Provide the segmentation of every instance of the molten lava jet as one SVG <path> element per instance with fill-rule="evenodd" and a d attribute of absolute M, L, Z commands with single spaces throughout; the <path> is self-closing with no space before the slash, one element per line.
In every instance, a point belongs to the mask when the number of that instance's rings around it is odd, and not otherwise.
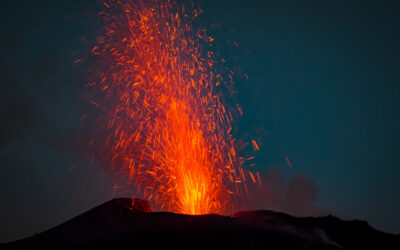
<path fill-rule="evenodd" d="M 232 123 L 241 112 L 237 105 L 228 105 L 223 93 L 232 93 L 232 73 L 226 74 L 217 71 L 216 65 L 222 66 L 213 50 L 213 38 L 209 36 L 204 28 L 196 28 L 198 16 L 202 11 L 193 7 L 193 3 L 179 4 L 173 0 L 145 0 L 141 1 L 119 0 L 110 0 L 103 4 L 107 7 L 100 14 L 103 18 L 104 30 L 98 37 L 92 52 L 100 60 L 94 79 L 88 84 L 93 93 L 90 101 L 98 106 L 101 112 L 100 121 L 107 128 L 109 133 L 101 151 L 109 156 L 111 171 L 126 173 L 145 198 L 154 202 L 169 211 L 187 214 L 223 213 L 230 203 L 246 193 L 245 175 L 250 173 L 241 169 L 235 147 L 235 138 L 231 135 Z"/>

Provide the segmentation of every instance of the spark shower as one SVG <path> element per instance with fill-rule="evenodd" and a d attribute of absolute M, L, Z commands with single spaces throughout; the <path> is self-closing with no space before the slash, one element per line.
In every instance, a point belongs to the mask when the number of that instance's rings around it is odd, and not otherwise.
<path fill-rule="evenodd" d="M 214 45 L 214 40 L 199 23 L 199 16 L 203 12 L 192 3 L 184 3 L 173 0 L 157 0 L 143 1 L 126 0 L 104 2 L 104 9 L 99 15 L 102 19 L 103 27 L 91 52 L 100 60 L 88 85 L 91 92 L 90 101 L 100 109 L 99 124 L 104 124 L 108 132 L 105 142 L 102 146 L 102 154 L 106 155 L 112 172 L 126 174 L 146 199 L 151 200 L 167 211 L 189 214 L 223 213 L 227 208 L 247 194 L 246 177 L 253 182 L 260 182 L 259 174 L 244 170 L 242 158 L 238 156 L 236 141 L 232 133 L 232 123 L 238 119 L 242 112 L 239 106 L 227 100 L 233 95 L 233 71 L 226 68 L 224 59 L 219 58 Z M 253 140 L 253 146 L 258 149 L 257 145 Z"/>

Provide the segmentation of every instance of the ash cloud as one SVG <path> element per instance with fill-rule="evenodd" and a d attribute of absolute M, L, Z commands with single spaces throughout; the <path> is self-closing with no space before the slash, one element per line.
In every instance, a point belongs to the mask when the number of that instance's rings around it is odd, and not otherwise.
<path fill-rule="evenodd" d="M 279 169 L 273 169 L 260 174 L 262 185 L 256 184 L 249 185 L 249 190 L 251 197 L 250 205 L 251 209 L 265 209 L 278 211 L 301 217 L 308 216 L 324 216 L 330 214 L 330 211 L 317 207 L 315 204 L 318 194 L 318 188 L 314 180 L 305 173 L 297 173 L 289 178 Z"/>

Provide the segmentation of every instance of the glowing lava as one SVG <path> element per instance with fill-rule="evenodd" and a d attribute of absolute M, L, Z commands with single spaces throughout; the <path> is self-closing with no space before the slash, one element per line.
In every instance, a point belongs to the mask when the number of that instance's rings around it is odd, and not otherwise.
<path fill-rule="evenodd" d="M 245 174 L 239 165 L 233 138 L 230 134 L 232 122 L 240 111 L 238 107 L 230 108 L 223 104 L 223 93 L 230 89 L 231 75 L 228 82 L 215 70 L 216 61 L 214 53 L 211 51 L 213 38 L 209 37 L 204 29 L 194 29 L 200 10 L 193 8 L 191 4 L 178 4 L 173 0 L 160 0 L 126 1 L 107 1 L 105 10 L 100 14 L 104 17 L 105 29 L 92 51 L 100 60 L 95 81 L 89 84 L 91 88 L 97 90 L 91 101 L 99 107 L 102 112 L 101 120 L 105 122 L 110 132 L 102 151 L 109 152 L 112 171 L 126 173 L 146 198 L 170 211 L 189 214 L 223 213 L 227 204 L 241 194 L 244 184 Z"/>

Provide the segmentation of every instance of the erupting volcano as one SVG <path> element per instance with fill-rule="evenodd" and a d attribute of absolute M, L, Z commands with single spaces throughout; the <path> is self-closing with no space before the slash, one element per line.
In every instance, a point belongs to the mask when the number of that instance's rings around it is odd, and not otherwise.
<path fill-rule="evenodd" d="M 237 104 L 232 104 L 233 86 L 233 71 L 227 70 L 213 49 L 213 39 L 198 23 L 198 16 L 202 11 L 191 4 L 178 3 L 174 0 L 126 1 L 109 1 L 105 3 L 105 10 L 100 13 L 104 24 L 104 30 L 98 37 L 92 53 L 101 60 L 95 71 L 95 78 L 88 84 L 92 91 L 90 101 L 102 110 L 98 121 L 107 128 L 108 134 L 101 152 L 109 159 L 111 172 L 126 173 L 145 198 L 153 201 L 163 209 L 184 214 L 198 214 L 221 213 L 247 193 L 245 180 L 247 174 L 253 182 L 259 181 L 253 173 L 243 170 L 232 133 L 232 123 L 242 112 Z"/>

